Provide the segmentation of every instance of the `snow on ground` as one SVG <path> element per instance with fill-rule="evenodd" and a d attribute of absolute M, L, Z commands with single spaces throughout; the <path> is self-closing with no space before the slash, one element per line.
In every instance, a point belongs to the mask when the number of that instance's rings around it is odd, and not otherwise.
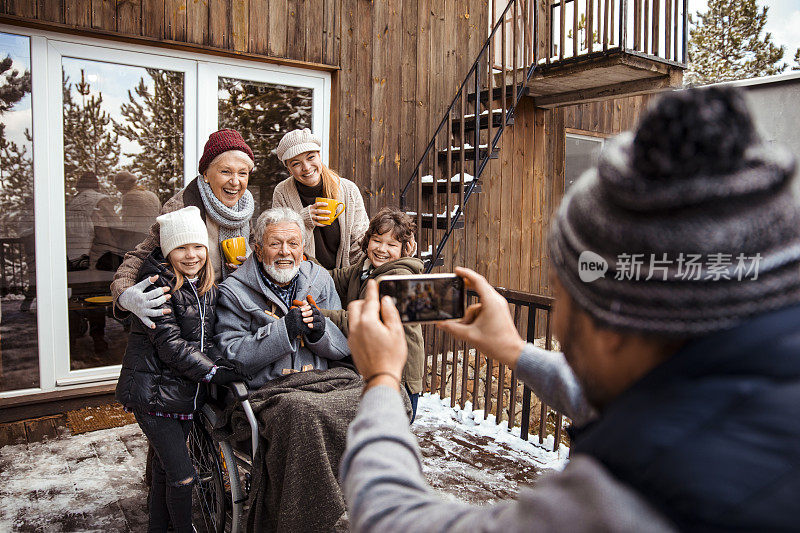
<path fill-rule="evenodd" d="M 566 465 L 569 449 L 562 444 L 557 452 L 553 452 L 553 437 L 549 436 L 540 447 L 537 439 L 525 441 L 519 438 L 519 428 L 509 430 L 505 421 L 498 425 L 493 414 L 484 421 L 482 410 L 472 411 L 469 402 L 463 411 L 459 406 L 451 408 L 449 398 L 443 400 L 437 395 L 426 394 L 420 397 L 417 417 L 412 428 L 419 441 L 423 458 L 423 471 L 430 484 L 450 499 L 482 504 L 515 497 L 521 485 L 532 485 L 538 476 L 546 470 L 560 470 Z"/>
<path fill-rule="evenodd" d="M 136 424 L 31 444 L 10 445 L 0 448 L 0 531 L 26 532 L 31 531 L 57 532 L 62 531 L 140 531 L 146 529 L 145 487 L 143 479 L 146 450 L 146 440 Z"/>
<path fill-rule="evenodd" d="M 132 425 L 25 445 L 10 445 L 0 448 L 0 532 L 127 531 L 136 532 L 146 530 L 146 490 L 143 480 L 147 443 L 138 426 Z M 509 431 L 506 422 L 496 426 L 493 415 L 482 421 L 482 412 L 449 408 L 449 399 L 441 400 L 436 394 L 420 397 L 417 419 L 412 427 L 420 443 L 424 472 L 431 485 L 448 499 L 477 503 L 485 503 L 515 497 L 521 485 L 530 484 L 545 470 L 564 468 L 569 450 L 562 445 L 557 453 L 552 451 L 552 436 L 540 447 L 537 440 L 525 442 L 519 439 L 519 429 Z"/>

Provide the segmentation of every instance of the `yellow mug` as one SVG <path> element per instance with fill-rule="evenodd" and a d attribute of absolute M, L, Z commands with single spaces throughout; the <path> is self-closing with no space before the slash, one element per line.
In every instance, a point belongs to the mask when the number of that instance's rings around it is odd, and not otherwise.
<path fill-rule="evenodd" d="M 226 239 L 221 242 L 221 246 L 227 261 L 229 263 L 236 265 L 242 264 L 237 258 L 237 256 L 246 256 L 246 242 L 244 237 L 239 236 L 232 238 Z"/>
<path fill-rule="evenodd" d="M 328 205 L 324 208 L 331 212 L 327 221 L 317 221 L 319 224 L 328 225 L 332 224 L 335 219 L 344 212 L 346 208 L 345 204 L 334 199 L 322 197 L 317 197 L 315 200 L 316 203 L 325 203 Z M 341 205 L 341 211 L 338 210 Z"/>

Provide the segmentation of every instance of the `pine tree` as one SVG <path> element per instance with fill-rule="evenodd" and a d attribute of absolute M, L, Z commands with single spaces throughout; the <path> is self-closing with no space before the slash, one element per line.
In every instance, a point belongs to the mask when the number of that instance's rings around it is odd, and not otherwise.
<path fill-rule="evenodd" d="M 792 70 L 800 70 L 800 48 L 798 48 L 795 53 L 794 58 L 795 64 L 792 68 Z"/>
<path fill-rule="evenodd" d="M 128 91 L 129 103 L 122 104 L 121 113 L 126 120 L 114 126 L 114 131 L 118 134 L 138 143 L 142 149 L 140 153 L 126 153 L 132 160 L 127 169 L 139 177 L 139 183 L 144 187 L 155 192 L 163 203 L 173 196 L 183 185 L 184 165 L 184 86 L 182 73 L 148 68 L 147 72 L 152 81 L 152 93 L 142 78 L 133 93 Z"/>
<path fill-rule="evenodd" d="M 0 114 L 7 112 L 27 94 L 31 92 L 31 75 L 28 69 L 21 73 L 16 69 L 12 69 L 12 58 L 8 56 L 0 62 Z"/>
<path fill-rule="evenodd" d="M 697 24 L 690 30 L 689 55 L 689 67 L 684 81 L 691 85 L 697 85 L 776 74 L 783 72 L 788 66 L 781 62 L 784 54 L 784 47 L 775 45 L 769 32 L 764 33 L 769 7 L 763 7 L 760 12 L 755 0 L 709 0 L 706 13 L 696 12 Z"/>
<path fill-rule="evenodd" d="M 19 217 L 23 207 L 31 202 L 33 193 L 33 173 L 32 158 L 26 146 L 19 147 L 15 142 L 10 142 L 6 136 L 6 125 L 0 122 L 0 211 L 0 227 L 5 230 L 19 226 L 15 217 Z M 12 68 L 12 58 L 8 56 L 0 62 L 0 117 L 11 109 L 31 91 L 31 75 L 29 69 L 22 72 Z M 25 128 L 24 134 L 28 142 L 32 141 L 29 129 Z"/>
<path fill-rule="evenodd" d="M 299 128 L 310 128 L 312 121 L 312 90 L 278 85 L 249 82 L 227 78 L 219 78 L 218 89 L 227 96 L 219 99 L 219 127 L 237 129 L 254 152 L 256 167 L 251 176 L 249 184 L 260 191 L 255 200 L 262 210 L 270 205 L 275 185 L 289 176 L 288 172 L 276 156 L 276 148 L 282 136 L 289 131 Z"/>
<path fill-rule="evenodd" d="M 116 190 L 111 186 L 110 178 L 117 168 L 121 150 L 118 137 L 114 132 L 114 121 L 107 112 L 102 109 L 103 98 L 101 93 L 94 95 L 82 69 L 80 82 L 73 85 L 66 74 L 63 75 L 64 151 L 65 192 L 69 198 L 76 193 L 75 184 L 82 173 L 91 171 L 96 174 L 101 184 L 102 192 L 116 197 Z M 73 98 L 73 89 L 76 94 Z"/>

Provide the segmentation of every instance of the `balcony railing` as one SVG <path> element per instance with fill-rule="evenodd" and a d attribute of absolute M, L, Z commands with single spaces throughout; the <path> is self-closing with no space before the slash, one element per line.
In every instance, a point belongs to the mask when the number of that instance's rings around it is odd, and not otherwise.
<path fill-rule="evenodd" d="M 687 61 L 688 19 L 688 0 L 558 0 L 550 4 L 547 17 L 544 22 L 546 30 L 541 34 L 547 39 L 542 48 L 550 53 L 543 53 L 540 62 L 545 64 L 616 49 L 644 54 L 652 57 L 685 65 Z"/>
<path fill-rule="evenodd" d="M 426 392 L 438 393 L 441 398 L 450 398 L 451 408 L 458 404 L 464 409 L 469 401 L 474 411 L 482 410 L 484 419 L 493 413 L 497 424 L 507 419 L 509 428 L 520 426 L 520 438 L 527 440 L 531 431 L 538 436 L 539 443 L 543 444 L 549 433 L 553 435 L 553 449 L 557 450 L 562 438 L 563 415 L 544 404 L 504 365 L 496 363 L 465 342 L 457 341 L 431 326 L 423 326 L 426 350 L 424 388 Z M 546 349 L 553 349 L 553 341 L 550 328 L 553 299 L 549 297 L 501 288 L 497 288 L 509 303 L 511 312 L 520 335 L 528 341 Z M 470 290 L 468 304 L 476 301 L 477 295 Z"/>

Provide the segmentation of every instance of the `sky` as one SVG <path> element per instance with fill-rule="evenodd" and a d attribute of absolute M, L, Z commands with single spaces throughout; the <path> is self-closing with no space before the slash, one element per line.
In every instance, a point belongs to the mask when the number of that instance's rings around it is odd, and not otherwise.
<path fill-rule="evenodd" d="M 768 7 L 766 31 L 771 33 L 775 44 L 785 46 L 784 61 L 789 64 L 791 69 L 795 52 L 800 46 L 800 0 L 756 0 L 759 7 Z M 705 11 L 707 7 L 707 0 L 689 0 L 689 11 L 692 15 L 698 11 Z"/>

